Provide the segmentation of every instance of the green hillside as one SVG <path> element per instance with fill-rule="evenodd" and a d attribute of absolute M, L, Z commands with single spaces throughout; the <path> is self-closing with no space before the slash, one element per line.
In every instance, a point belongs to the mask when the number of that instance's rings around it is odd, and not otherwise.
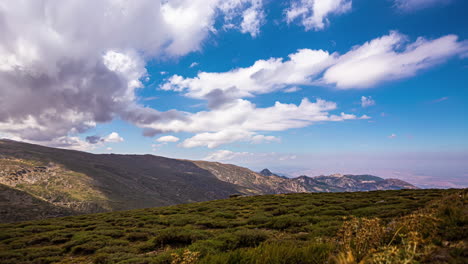
<path fill-rule="evenodd" d="M 468 260 L 467 249 L 467 190 L 400 190 L 348 193 L 330 193 L 286 194 L 242 197 L 165 207 L 75 216 L 0 225 L 0 263 L 166 263 L 170 264 L 211 263 L 417 263 L 464 263 Z"/>

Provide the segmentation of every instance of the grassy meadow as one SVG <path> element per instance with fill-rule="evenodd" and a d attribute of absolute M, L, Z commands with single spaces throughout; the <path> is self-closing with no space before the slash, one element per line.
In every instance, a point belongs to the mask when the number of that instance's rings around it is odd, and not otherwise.
<path fill-rule="evenodd" d="M 413 190 L 337 193 L 322 193 L 271 195 L 242 197 L 173 206 L 67 217 L 0 225 L 0 263 L 35 263 L 39 264 L 56 263 L 139 263 L 193 264 L 198 263 L 306 264 L 313 263 L 468 263 L 467 236 L 468 190 Z"/>

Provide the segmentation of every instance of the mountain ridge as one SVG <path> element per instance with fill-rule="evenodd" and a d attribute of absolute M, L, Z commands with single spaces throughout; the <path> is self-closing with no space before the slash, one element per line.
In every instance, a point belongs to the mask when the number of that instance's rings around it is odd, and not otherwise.
<path fill-rule="evenodd" d="M 275 175 L 267 176 L 236 165 L 216 162 L 183 160 L 150 155 L 112 154 L 93 154 L 85 152 L 53 148 L 8 140 L 0 140 L 0 184 L 23 193 L 25 197 L 29 196 L 43 201 L 61 212 L 72 214 L 93 213 L 151 207 L 213 200 L 226 198 L 232 195 L 253 195 L 310 192 L 360 191 L 415 188 L 412 184 L 397 180 L 389 181 L 375 176 L 371 179 L 364 176 L 343 176 L 341 181 L 324 176 L 312 177 L 304 176 L 289 179 Z M 14 212 L 8 208 L 21 205 L 16 198 L 9 202 L 3 202 L 0 211 Z M 362 177 L 375 182 L 361 182 Z M 20 216 L 11 216 L 12 219 L 24 219 Z M 48 217 L 46 213 L 39 217 Z"/>

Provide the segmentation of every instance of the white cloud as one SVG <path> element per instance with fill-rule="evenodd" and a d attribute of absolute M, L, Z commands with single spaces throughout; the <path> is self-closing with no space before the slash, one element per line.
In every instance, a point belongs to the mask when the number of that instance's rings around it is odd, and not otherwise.
<path fill-rule="evenodd" d="M 252 66 L 219 73 L 199 72 L 196 77 L 190 78 L 174 75 L 161 86 L 161 90 L 171 90 L 180 92 L 189 97 L 207 100 L 210 111 L 203 111 L 196 113 L 184 113 L 185 120 L 173 120 L 147 126 L 157 131 L 166 132 L 188 132 L 198 134 L 180 144 L 185 147 L 206 146 L 212 148 L 220 145 L 237 141 L 248 141 L 254 135 L 261 131 L 277 131 L 308 126 L 316 122 L 327 121 L 341 121 L 351 119 L 370 119 L 368 115 L 357 116 L 344 113 L 338 115 L 327 112 L 336 109 L 336 104 L 322 100 L 312 103 L 305 99 L 300 105 L 276 103 L 273 107 L 258 108 L 250 102 L 241 98 L 277 91 L 294 91 L 298 85 L 308 86 L 317 85 L 334 85 L 340 89 L 369 88 L 386 81 L 399 79 L 411 76 L 422 70 L 441 63 L 451 57 L 462 54 L 468 50 L 468 42 L 458 41 L 456 36 L 450 35 L 433 40 L 419 38 L 414 42 L 408 44 L 407 37 L 393 31 L 387 35 L 354 47 L 348 52 L 342 55 L 321 50 L 302 49 L 288 56 L 288 60 L 277 58 L 256 61 Z M 361 102 L 363 107 L 372 105 L 376 102 L 370 97 L 364 97 Z"/>
<path fill-rule="evenodd" d="M 243 19 L 241 25 L 241 32 L 244 33 L 249 33 L 252 37 L 256 37 L 260 32 L 260 28 L 264 20 L 264 14 L 262 9 L 261 8 L 261 1 L 256 1 L 256 4 L 252 5 L 250 8 L 246 9 L 243 13 Z"/>
<path fill-rule="evenodd" d="M 298 0 L 292 2 L 291 6 L 285 10 L 286 18 L 287 22 L 290 23 L 297 20 L 304 26 L 306 30 L 321 30 L 325 28 L 329 23 L 328 17 L 333 14 L 342 14 L 347 12 L 351 10 L 352 4 L 352 0 Z"/>
<path fill-rule="evenodd" d="M 194 136 L 185 140 L 185 141 L 180 144 L 182 147 L 189 148 L 202 146 L 210 148 L 215 148 L 221 145 L 239 141 L 243 141 L 250 142 L 255 144 L 274 141 L 278 142 L 280 140 L 273 136 L 267 136 L 263 135 L 255 134 L 255 132 L 239 129 L 231 128 L 232 129 L 227 129 L 216 132 L 206 132 L 197 134 Z"/>
<path fill-rule="evenodd" d="M 445 101 L 449 99 L 449 97 L 445 96 L 446 97 L 442 97 L 432 101 L 432 103 L 437 103 Z"/>
<path fill-rule="evenodd" d="M 394 3 L 397 8 L 403 11 L 412 11 L 422 9 L 439 5 L 443 5 L 447 4 L 451 2 L 451 0 L 394 0 Z"/>
<path fill-rule="evenodd" d="M 197 66 L 200 64 L 197 62 L 192 62 L 189 67 L 192 68 Z"/>
<path fill-rule="evenodd" d="M 251 34 L 250 30 L 242 30 L 245 11 L 254 6 L 258 12 L 262 12 L 262 1 L 218 0 L 187 0 L 165 1 L 154 0 L 122 1 L 104 0 L 100 1 L 84 0 L 57 1 L 45 0 L 41 1 L 14 1 L 0 7 L 0 27 L 2 33 L 0 37 L 0 132 L 26 140 L 33 140 L 46 144 L 63 137 L 74 137 L 103 122 L 108 122 L 118 117 L 132 123 L 146 123 L 178 117 L 176 110 L 162 113 L 150 108 L 146 108 L 136 103 L 135 89 L 142 87 L 140 80 L 147 79 L 145 66 L 147 61 L 157 57 L 175 57 L 199 50 L 207 37 L 217 31 L 215 23 L 217 19 L 234 23 L 236 29 Z M 83 19 L 92 26 L 83 26 Z"/>
<path fill-rule="evenodd" d="M 225 13 L 224 26 L 225 29 L 239 28 L 242 33 L 249 33 L 252 37 L 256 37 L 260 33 L 260 28 L 264 22 L 265 15 L 263 9 L 263 0 L 233 0 L 225 1 L 221 0 L 219 6 L 220 10 Z M 240 18 L 241 16 L 241 21 L 240 26 L 232 23 Z M 242 10 L 240 17 L 239 15 L 239 10 Z"/>
<path fill-rule="evenodd" d="M 228 98 L 252 97 L 256 94 L 262 94 L 282 90 L 286 90 L 299 85 L 334 85 L 340 89 L 367 88 L 375 86 L 383 82 L 410 77 L 423 70 L 439 64 L 454 56 L 468 52 L 468 41 L 458 41 L 457 35 L 449 35 L 433 40 L 428 40 L 420 37 L 414 42 L 408 44 L 407 37 L 394 31 L 388 35 L 372 40 L 354 48 L 342 55 L 321 50 L 302 49 L 288 56 L 289 60 L 284 60 L 280 58 L 271 58 L 267 60 L 258 60 L 252 66 L 244 68 L 238 68 L 225 72 L 218 73 L 212 72 L 199 72 L 197 76 L 192 78 L 187 78 L 177 75 L 173 75 L 162 85 L 160 89 L 184 92 L 186 96 L 202 99 L 215 100 L 222 97 L 224 101 L 229 102 Z"/>
<path fill-rule="evenodd" d="M 203 111 L 195 113 L 186 113 L 184 120 L 170 120 L 166 122 L 156 122 L 147 126 L 163 132 L 190 132 L 194 133 L 207 131 L 212 132 L 217 132 L 228 129 L 239 129 L 247 131 L 281 131 L 291 128 L 308 126 L 313 122 L 336 120 L 338 121 L 354 117 L 345 115 L 341 116 L 329 115 L 327 111 L 336 110 L 336 104 L 319 99 L 313 103 L 307 99 L 303 99 L 299 105 L 276 102 L 274 106 L 265 108 L 258 108 L 249 101 L 242 99 L 237 99 L 228 105 L 225 105 L 221 108 L 210 111 Z"/>
<path fill-rule="evenodd" d="M 244 68 L 239 68 L 226 72 L 220 73 L 200 72 L 195 78 L 184 78 L 178 75 L 174 75 L 164 84 L 160 87 L 164 90 L 185 91 L 187 96 L 197 98 L 204 98 L 214 91 L 228 92 L 234 97 L 249 97 L 258 94 L 268 93 L 285 88 L 290 85 L 301 85 L 311 84 L 311 77 L 318 75 L 325 69 L 334 63 L 335 57 L 327 52 L 320 50 L 301 49 L 295 53 L 288 56 L 289 60 L 285 61 L 281 58 L 271 58 L 267 60 L 258 60 L 252 66 Z"/>
<path fill-rule="evenodd" d="M 392 135 L 388 136 L 388 138 L 393 139 L 397 137 L 397 135 L 395 134 L 390 134 Z"/>
<path fill-rule="evenodd" d="M 367 107 L 372 106 L 376 104 L 375 101 L 376 100 L 373 100 L 371 96 L 367 97 L 366 96 L 362 96 L 361 99 L 361 106 L 363 107 Z"/>
<path fill-rule="evenodd" d="M 214 152 L 213 152 L 208 155 L 204 158 L 203 157 L 204 160 L 213 161 L 224 161 L 236 159 L 238 158 L 252 156 L 252 153 L 244 152 L 235 152 L 227 150 L 219 150 Z"/>
<path fill-rule="evenodd" d="M 176 120 L 171 120 L 144 125 L 146 128 L 165 133 L 172 132 L 184 132 L 195 133 L 196 135 L 183 141 L 180 146 L 189 148 L 192 147 L 205 146 L 209 148 L 215 148 L 221 145 L 239 141 L 254 143 L 264 142 L 279 141 L 276 137 L 259 134 L 259 132 L 277 131 L 281 131 L 293 128 L 299 128 L 307 126 L 317 122 L 350 120 L 359 118 L 354 115 L 342 113 L 339 115 L 330 114 L 327 112 L 336 109 L 336 104 L 319 99 L 315 102 L 310 102 L 308 99 L 304 98 L 299 105 L 276 102 L 273 106 L 265 108 L 257 108 L 252 102 L 242 99 L 237 99 L 216 109 L 194 113 L 185 113 L 184 119 Z"/>
<path fill-rule="evenodd" d="M 179 140 L 179 138 L 171 135 L 167 135 L 169 136 L 163 136 L 155 140 L 158 142 L 178 142 Z"/>
<path fill-rule="evenodd" d="M 117 132 L 113 132 L 111 133 L 105 137 L 103 139 L 104 142 L 115 143 L 123 142 L 124 140 Z"/>
<path fill-rule="evenodd" d="M 460 54 L 468 49 L 468 41 L 458 41 L 458 37 L 454 35 L 449 35 L 433 40 L 429 40 L 419 37 L 414 43 L 407 43 L 407 37 L 392 30 L 389 35 L 378 38 L 355 47 L 350 51 L 339 57 L 335 64 L 326 71 L 323 77 L 325 83 L 334 84 L 339 88 L 343 89 L 356 88 L 366 88 L 374 86 L 385 81 L 401 79 L 415 75 L 419 71 L 426 69 L 443 62 L 450 57 Z"/>
<path fill-rule="evenodd" d="M 283 92 L 288 93 L 292 93 L 298 91 L 302 90 L 301 89 L 301 88 L 297 86 L 293 86 L 288 88 L 287 88 L 283 90 Z"/>

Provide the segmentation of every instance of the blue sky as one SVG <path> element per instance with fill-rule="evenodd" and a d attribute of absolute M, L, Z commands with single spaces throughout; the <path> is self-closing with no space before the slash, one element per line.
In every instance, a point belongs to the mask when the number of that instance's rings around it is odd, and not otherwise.
<path fill-rule="evenodd" d="M 0 79 L 6 83 L 0 89 L 0 101 L 4 104 L 0 118 L 0 136 L 47 145 L 90 151 L 96 153 L 146 153 L 177 158 L 202 159 L 238 164 L 257 170 L 267 167 L 293 176 L 339 173 L 370 173 L 381 176 L 401 178 L 425 187 L 468 187 L 468 108 L 466 104 L 468 97 L 468 2 L 460 0 L 309 0 L 275 1 L 269 0 L 179 1 L 144 1 L 116 7 L 112 1 L 104 1 L 90 12 L 92 3 L 87 1 L 75 5 L 63 3 L 56 7 L 46 0 L 42 8 L 27 2 L 0 8 L 8 23 L 4 25 L 10 35 L 1 39 Z M 97 28 L 78 25 L 80 21 L 88 21 Z M 60 12 L 71 14 L 69 21 L 59 16 Z M 26 109 L 17 109 L 18 104 L 29 105 Z M 50 10 L 41 16 L 36 10 Z M 103 21 L 105 11 L 111 18 Z M 34 98 L 32 103 L 24 98 Z"/>

